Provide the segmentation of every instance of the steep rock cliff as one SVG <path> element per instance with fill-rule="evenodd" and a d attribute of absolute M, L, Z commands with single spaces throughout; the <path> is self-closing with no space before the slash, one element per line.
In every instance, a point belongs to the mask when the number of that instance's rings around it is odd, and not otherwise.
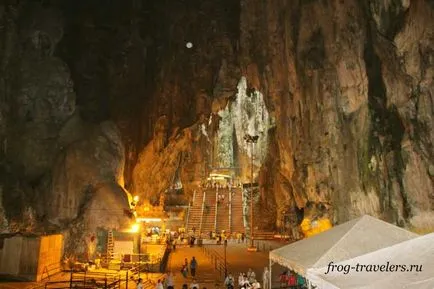
<path fill-rule="evenodd" d="M 215 167 L 231 167 L 243 182 L 250 182 L 250 161 L 253 154 L 254 178 L 261 184 L 256 218 L 261 227 L 284 226 L 286 216 L 291 216 L 291 226 L 297 226 L 298 216 L 328 212 L 337 224 L 366 212 L 420 231 L 433 229 L 434 175 L 433 84 L 434 10 L 432 1 L 338 1 L 234 0 L 206 1 L 134 1 L 112 2 L 84 1 L 37 1 L 0 5 L 0 61 L 0 131 L 2 218 L 0 225 L 9 230 L 35 230 L 43 223 L 69 229 L 72 235 L 86 227 L 93 231 L 96 226 L 119 226 L 129 221 L 121 214 L 106 222 L 102 219 L 106 214 L 95 214 L 106 200 L 114 211 L 128 209 L 125 188 L 155 204 L 166 190 L 175 184 L 181 184 L 187 195 L 191 195 L 203 178 Z M 260 135 L 254 149 L 242 139 L 245 134 Z M 44 205 L 49 199 L 54 205 L 47 210 Z"/>
<path fill-rule="evenodd" d="M 1 30 L 0 111 L 0 140 L 1 146 L 0 169 L 1 214 L 0 221 L 2 232 L 32 231 L 36 232 L 65 231 L 74 233 L 72 238 L 68 238 L 67 247 L 81 241 L 89 231 L 95 231 L 95 227 L 124 227 L 130 222 L 129 203 L 124 187 L 125 150 L 118 128 L 112 121 L 94 122 L 86 120 L 77 105 L 73 82 L 68 65 L 57 55 L 56 50 L 64 35 L 65 17 L 59 8 L 34 2 L 23 2 L 2 5 L 0 14 Z M 104 211 L 99 210 L 103 206 Z"/>
<path fill-rule="evenodd" d="M 256 65 L 259 69 L 250 78 L 258 78 L 268 100 L 269 107 L 276 117 L 276 139 L 279 149 L 279 168 L 269 173 L 269 178 L 276 180 L 275 173 L 280 174 L 280 187 L 275 190 L 276 195 L 289 195 L 288 202 L 278 202 L 278 214 L 294 201 L 298 208 L 304 207 L 307 201 L 331 205 L 335 222 L 341 222 L 364 213 L 375 215 L 396 223 L 424 229 L 432 229 L 433 187 L 432 167 L 433 139 L 433 81 L 432 74 L 433 20 L 433 7 L 429 1 L 324 1 L 263 1 L 242 1 L 241 28 L 241 46 L 247 59 L 244 66 Z M 250 53 L 256 47 L 257 55 Z"/>

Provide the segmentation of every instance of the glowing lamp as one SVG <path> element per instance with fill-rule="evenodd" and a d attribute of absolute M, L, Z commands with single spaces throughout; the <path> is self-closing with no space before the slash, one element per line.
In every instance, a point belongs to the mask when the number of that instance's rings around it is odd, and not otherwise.
<path fill-rule="evenodd" d="M 192 49 L 193 45 L 191 42 L 187 42 L 186 45 L 186 47 L 190 49 L 191 47 Z"/>
<path fill-rule="evenodd" d="M 135 233 L 139 232 L 140 228 L 140 225 L 139 224 L 136 224 L 132 225 L 132 226 L 130 230 L 131 233 Z"/>
<path fill-rule="evenodd" d="M 135 200 L 133 201 L 137 203 L 139 200 L 139 196 L 135 195 L 137 196 L 134 196 L 133 200 Z"/>

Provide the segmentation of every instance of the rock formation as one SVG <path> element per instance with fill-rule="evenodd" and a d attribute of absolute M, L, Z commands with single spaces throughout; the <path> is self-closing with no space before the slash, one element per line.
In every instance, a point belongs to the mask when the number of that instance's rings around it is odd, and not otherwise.
<path fill-rule="evenodd" d="M 329 212 L 336 224 L 366 213 L 418 231 L 434 230 L 434 128 L 434 5 L 428 0 L 359 1 L 241 0 L 199 1 L 135 1 L 110 2 L 84 1 L 25 1 L 0 4 L 0 189 L 2 200 L 0 208 L 0 225 L 3 230 L 46 230 L 53 227 L 67 230 L 77 225 L 119 226 L 129 221 L 123 216 L 104 222 L 102 217 L 94 214 L 104 201 L 113 211 L 128 209 L 127 190 L 157 204 L 161 195 L 177 181 L 189 196 L 209 171 L 216 167 L 232 167 L 244 182 L 250 182 L 250 160 L 253 152 L 254 176 L 260 186 L 258 219 L 260 226 L 282 228 L 286 217 L 314 213 L 303 209 L 310 203 Z M 260 135 L 254 150 L 242 140 L 245 133 Z"/>

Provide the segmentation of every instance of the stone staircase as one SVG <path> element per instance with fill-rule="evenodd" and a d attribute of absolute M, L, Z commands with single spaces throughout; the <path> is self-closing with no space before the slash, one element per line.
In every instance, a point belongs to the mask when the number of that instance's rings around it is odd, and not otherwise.
<path fill-rule="evenodd" d="M 202 215 L 203 192 L 202 190 L 198 190 L 200 191 L 197 191 L 193 200 L 193 203 L 189 210 L 187 228 L 188 232 L 194 228 L 196 228 L 197 233 L 198 232 L 200 227 Z"/>
<path fill-rule="evenodd" d="M 230 198 L 229 194 L 229 189 L 225 188 L 226 189 L 219 189 L 219 193 L 220 195 L 224 195 L 224 201 L 220 203 L 217 207 L 217 226 L 216 231 L 219 232 L 223 230 L 226 232 L 230 232 L 230 226 L 229 222 L 230 208 L 229 202 Z"/>
<path fill-rule="evenodd" d="M 206 189 L 205 194 L 205 209 L 203 213 L 202 225 L 200 231 L 203 233 L 207 233 L 211 231 L 215 231 L 215 227 L 216 207 L 217 206 L 216 201 L 216 190 L 214 189 Z"/>
<path fill-rule="evenodd" d="M 192 233 L 193 226 L 196 230 L 196 233 L 208 234 L 210 231 L 215 232 L 219 232 L 223 230 L 227 232 L 245 232 L 243 218 L 242 195 L 242 188 L 233 188 L 230 190 L 227 188 L 219 188 L 219 194 L 224 194 L 224 202 L 219 205 L 217 203 L 216 188 L 208 188 L 203 190 L 198 190 L 195 194 L 192 205 L 189 210 L 187 226 L 187 231 Z M 203 212 L 202 209 L 204 195 L 205 193 L 205 206 Z M 232 192 L 232 198 L 228 197 L 230 192 Z M 227 205 L 231 198 L 231 205 Z M 216 220 L 216 212 L 217 214 L 217 223 Z"/>
<path fill-rule="evenodd" d="M 187 258 L 190 263 L 192 255 L 193 257 L 194 255 L 198 263 L 198 267 L 197 271 L 196 278 L 201 288 L 205 288 L 212 289 L 217 288 L 224 289 L 224 286 L 217 287 L 215 283 L 222 283 L 222 279 L 219 275 L 219 272 L 215 270 L 214 263 L 204 252 L 202 248 L 196 246 L 191 248 L 187 247 L 180 250 L 176 250 L 170 254 L 168 265 L 168 270 L 174 272 L 174 287 L 178 289 L 182 288 L 183 283 L 189 286 L 192 280 L 189 270 L 188 278 L 184 278 L 180 272 L 181 267 L 184 262 L 184 258 Z M 152 289 L 156 287 L 154 286 Z"/>
<path fill-rule="evenodd" d="M 232 199 L 232 205 L 231 210 L 232 208 L 231 217 L 231 231 L 234 232 L 244 233 L 245 229 L 243 219 L 243 205 L 242 189 L 240 188 L 233 188 L 232 190 L 233 194 Z"/>

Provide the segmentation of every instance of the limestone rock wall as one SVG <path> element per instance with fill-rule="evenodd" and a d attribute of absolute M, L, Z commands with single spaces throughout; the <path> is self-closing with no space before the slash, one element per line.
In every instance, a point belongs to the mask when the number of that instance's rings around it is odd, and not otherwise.
<path fill-rule="evenodd" d="M 234 166 L 243 181 L 249 181 L 250 152 L 243 140 L 243 131 L 261 134 L 261 139 L 254 157 L 254 176 L 260 185 L 257 219 L 262 228 L 283 227 L 285 218 L 291 216 L 291 226 L 296 226 L 295 216 L 327 211 L 337 224 L 366 212 L 420 231 L 433 229 L 434 162 L 433 97 L 433 49 L 434 9 L 431 1 L 290 0 L 146 1 L 117 1 L 23 1 L 0 4 L 0 176 L 1 205 L 0 222 L 10 230 L 37 230 L 42 223 L 64 228 L 70 226 L 71 235 L 99 226 L 119 226 L 129 221 L 122 214 L 104 222 L 96 212 L 105 204 L 117 212 L 128 207 L 125 189 L 153 203 L 157 203 L 163 193 L 177 182 L 191 196 L 200 181 L 216 166 Z"/>
<path fill-rule="evenodd" d="M 430 1 L 332 1 L 242 1 L 241 26 L 241 45 L 246 61 L 244 67 L 258 67 L 248 79 L 260 79 L 260 89 L 264 89 L 269 105 L 276 118 L 276 139 L 279 149 L 279 169 L 270 172 L 268 177 L 280 183 L 274 192 L 276 197 L 289 196 L 286 202 L 278 202 L 278 217 L 289 206 L 304 207 L 309 200 L 331 208 L 335 222 L 341 222 L 364 213 L 373 214 L 399 224 L 432 230 L 432 213 L 434 188 L 432 170 L 433 81 L 432 74 L 433 20 L 433 8 Z M 256 54 L 250 53 L 255 48 Z"/>
<path fill-rule="evenodd" d="M 78 243 L 89 232 L 95 231 L 96 227 L 125 227 L 130 221 L 128 215 L 129 205 L 124 184 L 125 148 L 118 127 L 112 121 L 99 119 L 93 122 L 85 118 L 81 112 L 83 106 L 79 107 L 74 82 L 67 64 L 57 53 L 61 41 L 64 37 L 64 30 L 67 20 L 60 7 L 45 5 L 36 1 L 5 3 L 0 4 L 0 102 L 0 187 L 1 195 L 0 216 L 1 232 L 31 231 L 38 232 L 65 231 L 69 233 L 80 224 L 81 228 L 67 240 L 70 244 Z M 102 214 L 99 207 L 113 214 Z"/>

